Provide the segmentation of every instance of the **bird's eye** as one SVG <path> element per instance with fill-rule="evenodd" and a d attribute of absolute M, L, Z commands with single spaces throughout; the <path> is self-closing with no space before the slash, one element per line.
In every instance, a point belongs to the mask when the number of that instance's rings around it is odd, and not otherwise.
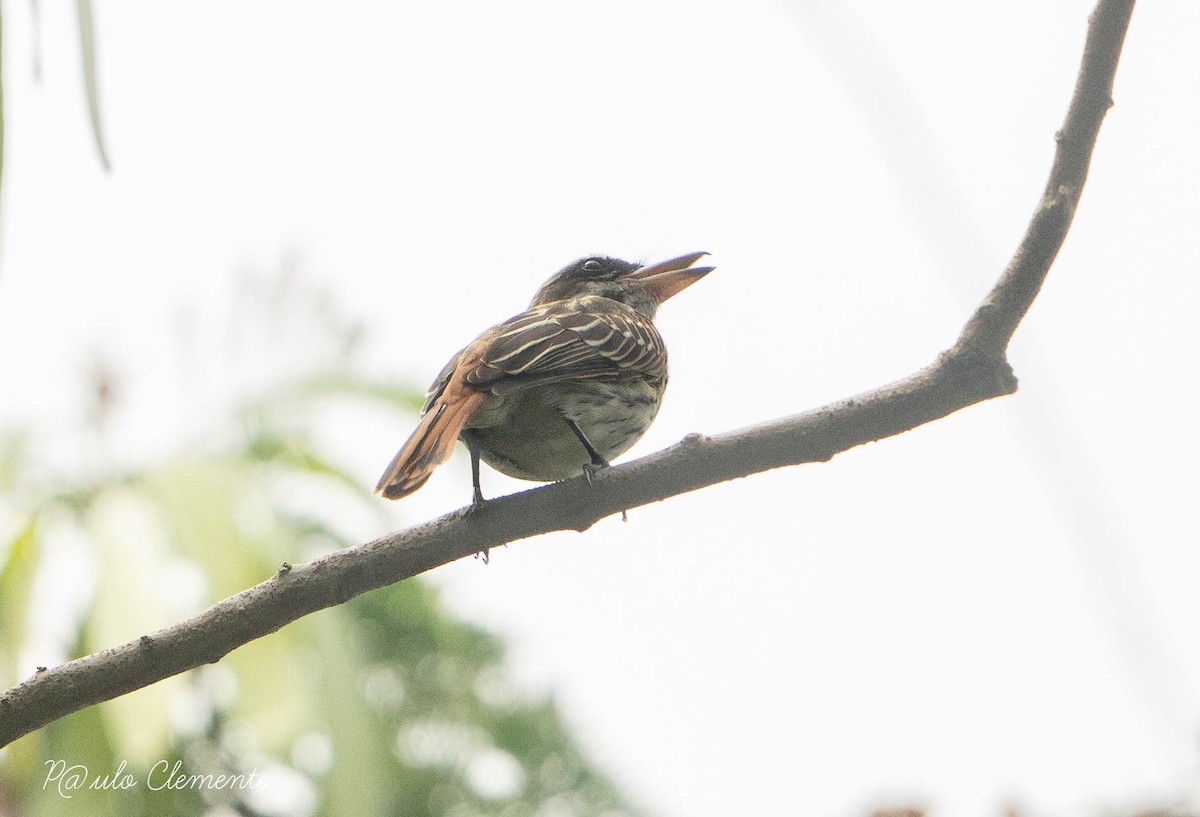
<path fill-rule="evenodd" d="M 604 268 L 602 263 L 596 259 L 589 259 L 583 263 L 582 268 L 584 271 L 594 273 L 602 271 Z"/>

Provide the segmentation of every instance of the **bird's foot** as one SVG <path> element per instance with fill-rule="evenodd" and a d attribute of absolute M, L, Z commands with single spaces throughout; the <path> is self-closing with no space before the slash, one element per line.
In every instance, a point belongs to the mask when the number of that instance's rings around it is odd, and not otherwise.
<path fill-rule="evenodd" d="M 609 462 L 597 454 L 591 462 L 583 465 L 583 473 L 589 486 L 593 485 L 593 478 L 597 473 L 606 468 L 611 467 Z M 627 522 L 627 514 L 626 510 L 621 510 L 621 517 L 623 522 Z"/>
<path fill-rule="evenodd" d="M 485 548 L 475 554 L 475 559 L 481 559 L 486 566 L 490 563 L 490 553 L 491 547 Z M 507 542 L 501 546 L 507 548 Z"/>
<path fill-rule="evenodd" d="M 594 461 L 583 465 L 583 473 L 589 486 L 593 484 L 593 478 L 598 472 L 611 466 L 608 462 L 601 457 L 598 462 Z"/>

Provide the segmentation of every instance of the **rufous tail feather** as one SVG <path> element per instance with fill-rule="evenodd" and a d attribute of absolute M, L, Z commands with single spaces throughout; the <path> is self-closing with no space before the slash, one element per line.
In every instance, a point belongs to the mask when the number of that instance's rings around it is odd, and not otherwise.
<path fill-rule="evenodd" d="M 486 394 L 461 388 L 452 390 L 448 389 L 422 417 L 415 431 L 395 456 L 379 481 L 375 491 L 388 499 L 399 499 L 412 493 L 424 485 L 436 468 L 450 457 L 460 433 L 486 399 Z"/>

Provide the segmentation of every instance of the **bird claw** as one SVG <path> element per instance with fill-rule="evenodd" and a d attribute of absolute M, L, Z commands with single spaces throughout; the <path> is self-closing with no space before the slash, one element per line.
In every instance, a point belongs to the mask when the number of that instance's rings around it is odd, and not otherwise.
<path fill-rule="evenodd" d="M 593 479 L 596 473 L 605 468 L 610 467 L 608 462 L 602 461 L 598 463 L 587 463 L 582 466 L 585 479 L 589 486 L 593 485 Z"/>
<path fill-rule="evenodd" d="M 493 549 L 489 547 L 478 551 L 475 555 L 475 559 L 481 559 L 485 565 L 490 564 L 490 550 Z M 508 547 L 507 543 L 500 545 L 506 548 Z"/>
<path fill-rule="evenodd" d="M 586 481 L 589 486 L 593 485 L 593 479 L 596 473 L 610 466 L 608 462 L 602 460 L 600 463 L 588 463 L 583 465 L 583 473 Z M 628 522 L 627 511 L 623 509 L 621 512 L 621 518 L 622 522 Z"/>

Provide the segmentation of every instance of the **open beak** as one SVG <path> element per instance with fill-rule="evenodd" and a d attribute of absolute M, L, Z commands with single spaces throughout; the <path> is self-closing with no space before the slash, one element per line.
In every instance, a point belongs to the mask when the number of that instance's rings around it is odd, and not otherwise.
<path fill-rule="evenodd" d="M 712 271 L 716 267 L 692 267 L 698 260 L 708 255 L 708 252 L 696 252 L 658 263 L 643 266 L 627 275 L 625 279 L 636 281 L 660 303 L 671 297 Z"/>

